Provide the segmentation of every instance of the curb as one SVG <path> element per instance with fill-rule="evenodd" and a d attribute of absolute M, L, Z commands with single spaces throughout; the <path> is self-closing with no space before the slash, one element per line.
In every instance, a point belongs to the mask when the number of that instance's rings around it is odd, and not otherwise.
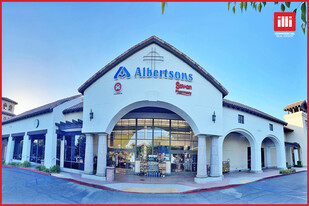
<path fill-rule="evenodd" d="M 2 167 L 13 168 L 22 169 L 34 172 L 45 175 L 50 176 L 51 176 L 51 174 L 46 172 L 36 170 L 36 169 L 29 168 L 23 167 L 19 167 L 11 165 L 2 165 Z"/>
<path fill-rule="evenodd" d="M 300 171 L 292 173 L 286 174 L 281 174 L 268 177 L 262 178 L 257 180 L 242 184 L 235 184 L 223 186 L 218 187 L 206 188 L 199 189 L 186 191 L 187 192 L 181 192 L 185 194 L 194 193 L 209 191 L 212 191 L 226 189 L 235 187 L 248 184 L 251 183 L 260 181 L 264 180 L 269 179 L 280 177 L 294 174 L 303 172 L 307 172 L 307 170 L 303 170 L 305 171 Z"/>

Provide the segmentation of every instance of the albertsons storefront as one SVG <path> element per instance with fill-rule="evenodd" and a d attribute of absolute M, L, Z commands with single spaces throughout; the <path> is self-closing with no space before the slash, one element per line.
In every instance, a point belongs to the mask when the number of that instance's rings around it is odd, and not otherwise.
<path fill-rule="evenodd" d="M 142 174 L 162 175 L 185 174 L 196 174 L 195 182 L 205 182 L 221 179 L 224 171 L 250 170 L 254 172 L 261 172 L 263 168 L 271 167 L 286 168 L 286 159 L 283 127 L 286 123 L 265 113 L 242 104 L 230 101 L 224 98 L 229 93 L 218 81 L 191 59 L 166 42 L 153 36 L 126 51 L 95 74 L 77 90 L 82 94 L 51 103 L 16 116 L 3 122 L 3 138 L 9 139 L 6 148 L 6 162 L 30 160 L 33 164 L 43 164 L 48 167 L 58 164 L 62 170 L 81 173 L 86 178 L 106 179 L 106 166 L 115 166 L 116 172 L 125 175 Z"/>

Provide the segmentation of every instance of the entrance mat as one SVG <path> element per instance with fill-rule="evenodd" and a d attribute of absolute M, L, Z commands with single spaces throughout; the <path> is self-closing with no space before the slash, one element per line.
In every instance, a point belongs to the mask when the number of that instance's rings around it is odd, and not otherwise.
<path fill-rule="evenodd" d="M 123 186 L 122 191 L 127 192 L 146 193 L 179 193 L 177 188 L 148 188 L 132 187 L 124 187 Z"/>

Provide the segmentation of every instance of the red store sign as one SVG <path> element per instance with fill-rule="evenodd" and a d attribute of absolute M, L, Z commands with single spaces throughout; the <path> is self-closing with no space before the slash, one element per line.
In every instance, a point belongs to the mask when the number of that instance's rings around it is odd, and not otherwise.
<path fill-rule="evenodd" d="M 180 89 L 192 90 L 192 85 L 188 85 L 182 84 L 178 82 L 176 82 L 176 91 L 175 89 L 176 94 L 179 94 L 187 96 L 191 96 L 192 92 L 191 91 L 187 91 L 179 90 Z"/>

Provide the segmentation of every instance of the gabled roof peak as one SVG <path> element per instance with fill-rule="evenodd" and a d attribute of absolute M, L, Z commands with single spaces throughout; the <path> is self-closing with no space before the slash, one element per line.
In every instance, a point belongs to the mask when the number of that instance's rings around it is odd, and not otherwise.
<path fill-rule="evenodd" d="M 174 55 L 187 64 L 193 69 L 195 70 L 206 79 L 215 87 L 221 92 L 223 97 L 227 95 L 228 91 L 213 77 L 197 63 L 183 53 L 181 52 L 171 45 L 154 35 L 132 47 L 130 49 L 123 53 L 108 64 L 96 73 L 83 84 L 78 90 L 79 92 L 83 94 L 85 90 L 106 73 L 116 66 L 118 64 L 137 52 L 151 44 L 154 43 L 173 54 Z"/>

